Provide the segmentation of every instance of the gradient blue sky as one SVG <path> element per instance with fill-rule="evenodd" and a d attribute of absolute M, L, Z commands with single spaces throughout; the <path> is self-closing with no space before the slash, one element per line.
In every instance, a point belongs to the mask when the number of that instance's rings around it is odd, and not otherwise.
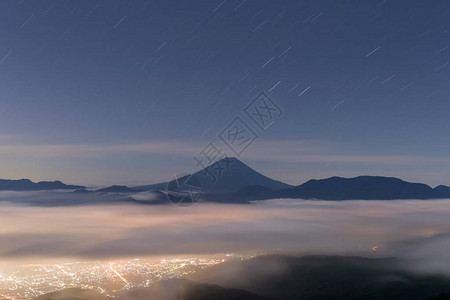
<path fill-rule="evenodd" d="M 285 112 L 266 132 L 255 130 L 260 136 L 242 155 L 242 160 L 264 174 L 296 185 L 311 178 L 332 176 L 387 175 L 432 184 L 450 184 L 450 76 L 450 1 L 258 1 L 254 0 L 182 1 L 124 1 L 4 0 L 0 5 L 0 178 L 30 178 L 34 180 L 61 180 L 71 183 L 94 185 L 151 183 L 169 179 L 179 171 L 196 171 L 192 156 L 197 155 L 208 142 L 215 141 L 220 145 L 217 135 L 236 116 L 246 117 L 241 110 L 261 91 L 267 92 Z"/>

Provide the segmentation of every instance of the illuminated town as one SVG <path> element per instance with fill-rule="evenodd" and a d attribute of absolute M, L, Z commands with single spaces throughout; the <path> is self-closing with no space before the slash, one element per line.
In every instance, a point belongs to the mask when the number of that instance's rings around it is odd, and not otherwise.
<path fill-rule="evenodd" d="M 113 297 L 126 290 L 141 287 L 147 287 L 160 280 L 182 277 L 196 271 L 225 261 L 230 258 L 233 254 L 225 254 L 207 258 L 191 257 L 158 259 L 150 258 L 136 258 L 128 260 L 106 261 L 75 262 L 19 265 L 16 270 L 10 274 L 0 273 L 0 300 L 31 299 L 47 293 L 68 288 L 95 289 L 106 296 Z M 239 257 L 243 259 L 247 257 Z"/>

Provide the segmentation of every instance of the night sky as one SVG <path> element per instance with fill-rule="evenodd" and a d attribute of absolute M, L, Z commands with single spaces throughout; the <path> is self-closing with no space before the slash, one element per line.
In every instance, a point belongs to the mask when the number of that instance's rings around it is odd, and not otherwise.
<path fill-rule="evenodd" d="M 151 183 L 169 179 L 178 172 L 197 170 L 193 159 L 212 140 L 229 155 L 236 155 L 219 139 L 219 134 L 238 116 L 259 136 L 240 156 L 243 161 L 264 174 L 291 184 L 299 184 L 308 179 L 332 176 L 385 175 L 432 184 L 450 184 L 450 1 L 381 0 L 373 1 L 259 1 L 254 0 L 182 1 L 94 1 L 3 0 L 0 4 L 0 178 L 29 178 L 35 180 L 61 180 L 67 183 L 93 185 Z M 266 131 L 260 128 L 244 113 L 244 108 L 263 90 L 283 112 Z"/>

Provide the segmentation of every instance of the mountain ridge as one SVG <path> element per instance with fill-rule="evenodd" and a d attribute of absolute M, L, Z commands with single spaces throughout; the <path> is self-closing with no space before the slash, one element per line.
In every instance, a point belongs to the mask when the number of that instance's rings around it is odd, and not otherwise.
<path fill-rule="evenodd" d="M 433 188 L 428 185 L 421 183 L 411 183 L 395 177 L 389 177 L 364 175 L 351 178 L 347 178 L 335 176 L 323 179 L 312 179 L 300 185 L 285 189 L 273 190 L 263 186 L 249 186 L 236 192 L 222 195 L 207 195 L 206 197 L 209 201 L 227 203 L 249 203 L 250 201 L 285 198 L 324 200 L 336 201 L 345 200 L 386 200 L 419 199 L 423 200 L 430 199 L 439 199 L 450 198 L 450 187 L 440 186 Z"/>
<path fill-rule="evenodd" d="M 226 157 L 191 175 L 199 180 L 202 189 L 202 201 L 244 204 L 251 201 L 281 198 L 311 199 L 324 200 L 384 200 L 407 199 L 437 199 L 450 198 L 450 187 L 442 185 L 433 188 L 426 184 L 409 182 L 395 177 L 391 177 L 364 175 L 350 178 L 335 176 L 323 179 L 311 179 L 297 186 L 292 186 L 270 178 L 256 171 L 238 159 Z M 79 195 L 91 193 L 106 194 L 130 194 L 140 192 L 159 191 L 158 198 L 163 198 L 168 182 L 149 185 L 130 187 L 122 185 L 115 185 L 91 191 L 86 190 L 86 187 L 77 185 L 67 185 L 59 181 L 42 181 L 35 183 L 28 179 L 12 180 L 0 179 L 0 190 L 26 191 L 41 190 L 72 190 Z M 162 199 L 158 199 L 157 203 L 163 203 Z"/>
<path fill-rule="evenodd" d="M 356 256 L 333 256 L 323 255 L 295 256 L 274 254 L 255 257 L 245 261 L 235 260 L 219 264 L 192 274 L 188 278 L 193 281 L 217 285 L 227 288 L 242 289 L 266 297 L 276 299 L 303 299 L 307 300 L 328 299 L 344 299 L 348 300 L 367 299 L 380 300 L 399 299 L 422 300 L 450 290 L 450 279 L 444 275 L 440 276 L 418 273 L 410 270 L 411 261 L 394 258 L 371 258 Z"/>
<path fill-rule="evenodd" d="M 205 192 L 217 194 L 235 192 L 248 186 L 258 185 L 267 187 L 273 189 L 279 189 L 293 187 L 290 185 L 270 178 L 256 171 L 238 159 L 233 157 L 226 157 L 192 174 L 195 177 L 200 181 L 202 187 Z M 166 188 L 168 182 L 132 187 L 130 188 L 138 191 L 142 190 L 157 189 L 162 190 Z"/>
<path fill-rule="evenodd" d="M 436 190 L 425 184 L 421 183 L 411 183 L 395 177 L 389 177 L 364 175 L 351 178 L 347 178 L 335 176 L 321 180 L 312 179 L 298 186 L 282 191 L 279 196 L 285 197 L 297 197 L 309 199 L 314 198 L 322 200 L 354 200 L 358 199 L 365 200 L 379 200 L 410 199 L 422 199 L 445 198 L 446 194 Z"/>
<path fill-rule="evenodd" d="M 51 190 L 68 190 L 85 189 L 85 186 L 77 185 L 67 185 L 58 180 L 54 181 L 44 181 L 34 182 L 28 179 L 21 179 L 17 180 L 7 179 L 0 179 L 0 190 L 7 191 L 5 190 L 16 191 L 28 191 Z"/>

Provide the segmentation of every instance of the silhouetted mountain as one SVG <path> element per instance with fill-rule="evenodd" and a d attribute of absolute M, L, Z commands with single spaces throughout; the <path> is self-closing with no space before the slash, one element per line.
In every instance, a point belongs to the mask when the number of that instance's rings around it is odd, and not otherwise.
<path fill-rule="evenodd" d="M 237 204 L 248 204 L 254 200 L 264 200 L 268 199 L 277 198 L 277 193 L 284 190 L 273 190 L 269 188 L 261 186 L 250 186 L 242 189 L 234 193 L 218 194 L 206 193 L 201 196 L 201 199 L 208 202 L 222 203 Z"/>
<path fill-rule="evenodd" d="M 282 198 L 330 200 L 384 200 L 407 199 L 431 199 L 450 198 L 450 187 L 441 185 L 434 189 L 425 184 L 407 182 L 397 178 L 376 176 L 361 176 L 353 178 L 332 177 L 319 180 L 311 180 L 298 186 L 293 187 L 278 181 L 269 178 L 255 171 L 237 159 L 233 158 L 225 158 L 212 165 L 192 175 L 200 182 L 203 190 L 199 201 L 207 201 L 229 203 L 244 204 L 254 200 L 261 200 Z M 93 192 L 86 190 L 84 186 L 66 185 L 59 181 L 34 183 L 27 179 L 20 180 L 0 180 L 0 190 L 10 190 L 21 191 L 38 190 L 77 189 L 74 193 L 81 197 L 82 194 L 89 195 Z M 96 194 L 115 194 L 145 192 L 153 191 L 158 193 L 152 196 L 150 201 L 133 201 L 148 204 L 169 204 L 165 194 L 160 192 L 166 189 L 168 183 L 157 184 L 130 188 L 125 186 L 116 185 L 96 190 Z M 84 203 L 77 199 L 76 203 Z M 92 199 L 94 203 L 99 199 Z M 183 183 L 183 177 L 179 179 Z M 105 202 L 103 198 L 99 202 Z"/>
<path fill-rule="evenodd" d="M 231 261 L 211 267 L 190 276 L 192 280 L 210 284 L 215 284 L 228 288 L 244 289 L 259 295 L 275 299 L 302 299 L 306 300 L 331 299 L 339 299 L 354 300 L 359 299 L 386 300 L 395 299 L 422 300 L 431 296 L 450 291 L 450 278 L 419 274 L 410 272 L 403 268 L 404 262 L 393 258 L 379 259 L 373 259 L 357 257 L 317 256 L 296 257 L 279 255 L 257 257 L 246 261 Z"/>
<path fill-rule="evenodd" d="M 440 185 L 436 187 L 433 189 L 443 194 L 444 197 L 450 197 L 450 187 L 448 186 L 442 185 Z"/>
<path fill-rule="evenodd" d="M 35 183 L 28 179 L 12 180 L 0 179 L 0 190 L 24 191 L 50 190 L 59 190 L 84 189 L 84 186 L 74 185 L 67 185 L 59 181 L 43 181 Z"/>
<path fill-rule="evenodd" d="M 320 180 L 311 180 L 299 186 L 279 192 L 282 197 L 287 197 L 308 199 L 337 200 L 351 200 L 355 199 L 372 200 L 411 199 L 421 199 L 442 198 L 443 196 L 441 192 L 434 190 L 429 185 L 418 183 L 410 183 L 397 178 L 374 176 L 361 176 L 353 178 L 332 177 Z"/>
<path fill-rule="evenodd" d="M 236 158 L 223 158 L 217 162 L 193 174 L 200 182 L 204 191 L 208 193 L 232 193 L 250 186 L 260 186 L 272 189 L 283 189 L 291 187 L 291 186 L 282 182 L 274 180 L 257 172 Z M 134 187 L 133 190 L 164 190 L 168 183 L 158 183 L 158 184 Z"/>
<path fill-rule="evenodd" d="M 122 300 L 146 300 L 150 299 L 161 300 L 247 300 L 270 300 L 270 299 L 256 295 L 247 291 L 236 289 L 226 289 L 216 285 L 205 284 L 201 284 L 181 279 L 174 279 L 159 282 L 148 288 L 139 288 L 128 291 L 115 299 Z M 101 300 L 112 299 L 101 295 L 97 292 L 92 290 L 72 289 L 68 289 L 47 294 L 34 299 L 37 300 Z"/>
<path fill-rule="evenodd" d="M 163 183 L 158 183 L 154 184 L 146 185 L 131 187 L 132 190 L 137 191 L 141 191 L 158 190 L 165 190 L 167 187 L 168 182 L 161 182 Z"/>
<path fill-rule="evenodd" d="M 425 184 L 407 182 L 397 178 L 374 176 L 361 176 L 353 178 L 333 177 L 320 180 L 311 180 L 301 185 L 292 188 L 277 190 L 272 190 L 261 187 L 247 187 L 237 192 L 217 197 L 213 195 L 208 195 L 207 199 L 211 201 L 237 203 L 247 203 L 251 200 L 259 200 L 279 198 L 315 199 L 322 200 L 382 200 L 405 199 L 435 199 L 448 197 L 443 186 L 439 189 L 434 189 Z"/>
<path fill-rule="evenodd" d="M 95 192 L 99 192 L 118 193 L 131 193 L 136 191 L 132 189 L 125 186 L 118 185 L 114 185 L 109 187 L 96 190 Z"/>
<path fill-rule="evenodd" d="M 361 176 L 353 178 L 332 177 L 320 180 L 311 180 L 301 185 L 294 187 L 269 178 L 255 171 L 236 158 L 225 158 L 210 166 L 193 174 L 200 182 L 203 188 L 203 200 L 218 202 L 237 203 L 247 203 L 252 200 L 260 200 L 276 198 L 289 198 L 331 200 L 353 200 L 357 199 L 366 200 L 418 199 L 429 199 L 450 197 L 450 187 L 440 186 L 434 189 L 425 184 L 407 182 L 397 178 L 376 176 Z M 166 188 L 167 182 L 153 185 L 143 186 L 132 188 L 134 190 L 146 190 L 157 189 L 162 190 Z"/>
<path fill-rule="evenodd" d="M 273 190 L 267 187 L 261 186 L 248 186 L 250 187 L 246 187 L 240 190 L 235 193 L 237 195 L 243 196 L 245 197 L 249 195 L 255 196 L 264 196 L 270 194 L 274 192 Z"/>
<path fill-rule="evenodd" d="M 120 300 L 145 300 L 149 299 L 168 300 L 248 300 L 270 300 L 267 298 L 259 296 L 244 290 L 236 289 L 227 289 L 216 285 L 202 284 L 182 279 L 175 279 L 171 280 L 167 280 L 156 283 L 154 286 L 147 288 L 142 288 L 133 290 L 118 298 Z"/>

